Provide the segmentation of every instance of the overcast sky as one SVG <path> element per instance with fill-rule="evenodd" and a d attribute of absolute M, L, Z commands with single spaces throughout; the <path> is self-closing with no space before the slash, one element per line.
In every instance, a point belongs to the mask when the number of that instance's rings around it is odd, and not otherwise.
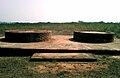
<path fill-rule="evenodd" d="M 76 22 L 80 20 L 82 21 L 89 22 L 96 22 L 100 21 L 109 22 L 120 22 L 120 0 L 0 0 L 0 21 L 7 22 Z"/>

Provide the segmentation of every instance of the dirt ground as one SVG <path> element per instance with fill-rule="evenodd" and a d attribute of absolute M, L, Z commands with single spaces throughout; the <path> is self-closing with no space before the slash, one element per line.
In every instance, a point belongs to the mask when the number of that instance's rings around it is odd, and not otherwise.
<path fill-rule="evenodd" d="M 95 49 L 100 50 L 98 49 L 103 50 L 120 50 L 120 39 L 118 39 L 111 43 L 97 44 L 88 43 L 84 43 L 73 41 L 72 40 L 72 36 L 56 35 L 58 36 L 53 36 L 51 40 L 46 42 L 41 42 L 25 43 L 13 43 L 2 41 L 2 37 L 0 43 L 0 45 L 1 49 L 3 46 L 3 48 L 5 47 L 10 48 L 14 48 L 29 49 L 60 49 L 79 50 L 83 49 L 88 50 Z M 104 69 L 108 68 L 108 65 L 104 64 L 98 65 L 94 63 L 91 63 L 87 64 L 89 63 L 84 64 L 80 63 L 70 63 L 58 62 L 54 62 L 56 63 L 48 62 L 50 63 L 46 63 L 42 64 L 44 63 L 34 66 L 36 67 L 30 68 L 30 69 L 34 71 L 43 72 L 48 72 L 55 73 L 62 72 L 66 71 L 71 73 L 74 72 L 85 72 L 93 70 L 98 70 L 102 68 Z"/>
<path fill-rule="evenodd" d="M 77 42 L 73 40 L 72 41 L 73 36 L 67 35 L 53 35 L 51 40 L 44 42 L 38 42 L 24 43 L 20 43 L 6 42 L 2 40 L 4 37 L 1 37 L 0 40 L 0 47 L 3 48 L 1 47 L 6 48 L 14 48 L 29 49 L 52 49 L 50 50 L 58 49 L 73 50 L 115 50 L 119 51 L 120 49 L 120 39 L 115 39 L 114 42 L 108 43 L 99 43 L 101 44 L 97 43 L 99 44 L 95 43 L 97 44 L 93 43 L 87 43 Z"/>
<path fill-rule="evenodd" d="M 120 56 L 111 56 L 111 58 L 120 59 Z"/>
<path fill-rule="evenodd" d="M 43 65 L 41 64 L 42 65 L 37 65 L 34 67 L 29 69 L 32 69 L 34 71 L 43 72 L 41 73 L 48 72 L 55 74 L 61 72 L 67 72 L 71 73 L 78 72 L 85 72 L 93 70 L 98 70 L 102 68 L 103 69 L 109 68 L 108 67 L 108 65 L 104 64 L 98 65 L 94 63 L 85 64 L 83 63 L 72 63 L 58 62 L 54 63 L 48 62 L 50 63 L 47 63 Z"/>

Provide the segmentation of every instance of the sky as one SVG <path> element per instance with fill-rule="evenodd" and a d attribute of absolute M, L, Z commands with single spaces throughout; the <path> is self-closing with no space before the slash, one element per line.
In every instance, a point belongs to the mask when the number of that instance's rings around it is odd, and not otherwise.
<path fill-rule="evenodd" d="M 97 22 L 101 21 L 108 22 L 120 22 L 120 0 L 0 0 L 0 21 L 3 22 L 75 22 L 79 21 L 90 22 Z"/>

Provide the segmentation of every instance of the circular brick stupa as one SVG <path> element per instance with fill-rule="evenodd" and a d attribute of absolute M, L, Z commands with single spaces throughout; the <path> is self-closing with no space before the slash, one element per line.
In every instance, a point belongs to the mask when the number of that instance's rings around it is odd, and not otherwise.
<path fill-rule="evenodd" d="M 75 30 L 73 39 L 76 41 L 84 42 L 93 43 L 102 43 L 113 42 L 114 40 L 114 33 L 112 32 L 104 32 L 90 31 L 76 31 Z"/>
<path fill-rule="evenodd" d="M 43 41 L 47 41 L 51 39 L 52 31 L 48 30 L 9 30 L 5 31 L 5 40 L 9 42 L 36 42 Z"/>

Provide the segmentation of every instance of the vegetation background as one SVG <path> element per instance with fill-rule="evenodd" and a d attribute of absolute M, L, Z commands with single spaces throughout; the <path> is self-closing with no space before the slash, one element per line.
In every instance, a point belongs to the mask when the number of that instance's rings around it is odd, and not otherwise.
<path fill-rule="evenodd" d="M 18 23 L 20 22 L 12 23 L 0 23 L 0 36 L 3 36 L 6 29 L 7 30 L 52 30 L 54 35 L 59 35 L 57 34 L 62 35 L 60 34 L 65 35 L 72 35 L 74 31 L 86 30 L 89 31 L 95 31 L 114 32 L 115 34 L 115 38 L 120 38 L 120 23 L 111 23 L 113 22 L 109 23 L 107 23 L 100 21 L 102 22 L 84 22 L 80 21 L 78 22 L 62 23 L 53 23 L 47 22 L 31 23 Z"/>

